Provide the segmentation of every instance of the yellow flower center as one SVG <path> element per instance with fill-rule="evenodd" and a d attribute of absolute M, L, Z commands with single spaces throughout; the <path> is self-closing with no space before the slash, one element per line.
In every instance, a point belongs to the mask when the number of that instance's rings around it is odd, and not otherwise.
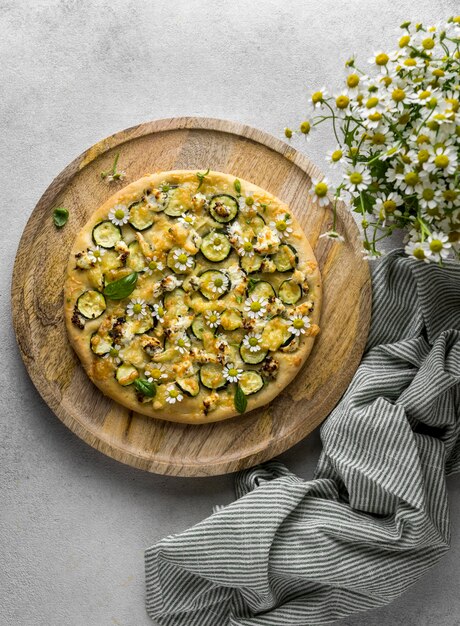
<path fill-rule="evenodd" d="M 418 93 L 419 100 L 425 100 L 431 96 L 431 91 L 427 90 L 423 90 Z"/>
<path fill-rule="evenodd" d="M 378 112 L 374 112 L 368 116 L 368 119 L 371 121 L 380 121 L 382 118 L 382 114 Z"/>
<path fill-rule="evenodd" d="M 117 357 L 119 354 L 119 350 L 115 348 L 111 348 L 109 354 L 113 357 Z"/>
<path fill-rule="evenodd" d="M 300 130 L 303 134 L 307 134 L 309 133 L 311 129 L 311 125 L 309 121 L 303 121 L 300 126 Z"/>
<path fill-rule="evenodd" d="M 358 152 L 358 147 L 356 146 L 352 146 L 349 151 L 350 156 L 355 156 Z"/>
<path fill-rule="evenodd" d="M 158 265 L 157 266 L 157 262 L 152 260 L 153 261 L 150 261 L 148 266 L 150 270 L 156 270 Z"/>
<path fill-rule="evenodd" d="M 243 247 L 244 251 L 249 252 L 253 250 L 253 246 L 250 241 L 245 241 L 243 245 Z M 220 279 L 215 279 L 218 280 Z"/>
<path fill-rule="evenodd" d="M 422 260 L 425 258 L 425 254 L 422 248 L 415 248 L 412 253 L 414 257 L 420 260 Z"/>
<path fill-rule="evenodd" d="M 458 195 L 456 191 L 452 189 L 445 189 L 447 190 L 443 191 L 443 195 L 444 199 L 448 202 L 452 202 L 456 200 L 457 196 Z"/>
<path fill-rule="evenodd" d="M 101 254 L 100 250 L 93 250 L 93 253 L 94 257 L 98 258 L 102 255 Z"/>
<path fill-rule="evenodd" d="M 443 245 L 441 241 L 437 239 L 434 239 L 434 240 L 430 242 L 430 250 L 435 253 L 439 253 L 443 248 Z"/>
<path fill-rule="evenodd" d="M 384 83 L 384 85 L 388 87 L 394 81 L 388 76 L 384 76 L 379 80 Z"/>
<path fill-rule="evenodd" d="M 237 376 L 238 372 L 239 371 L 235 368 L 231 368 L 228 370 L 228 374 L 230 377 L 234 377 Z"/>
<path fill-rule="evenodd" d="M 160 378 L 162 374 L 162 372 L 160 369 L 156 368 L 155 368 L 150 371 L 151 376 L 156 379 Z"/>
<path fill-rule="evenodd" d="M 408 45 L 410 41 L 410 36 L 408 35 L 404 35 L 406 36 L 401 37 L 399 41 L 399 47 L 402 48 Z"/>
<path fill-rule="evenodd" d="M 429 158 L 429 154 L 428 150 L 424 149 L 423 149 L 419 151 L 417 156 L 419 163 L 425 163 Z"/>
<path fill-rule="evenodd" d="M 256 301 L 253 301 L 250 306 L 250 310 L 253 312 L 258 312 L 261 310 L 261 306 L 260 302 Z"/>
<path fill-rule="evenodd" d="M 254 204 L 254 200 L 253 197 L 249 196 L 248 196 L 245 201 L 246 205 L 248 206 L 252 206 Z"/>
<path fill-rule="evenodd" d="M 249 340 L 249 345 L 253 347 L 258 345 L 258 339 L 255 337 L 250 337 Z"/>
<path fill-rule="evenodd" d="M 434 190 L 430 188 L 427 188 L 423 190 L 422 195 L 423 198 L 428 201 L 433 199 L 435 194 L 434 195 Z"/>
<path fill-rule="evenodd" d="M 369 109 L 373 108 L 378 105 L 379 101 L 379 100 L 376 96 L 369 98 L 366 103 L 366 107 Z"/>
<path fill-rule="evenodd" d="M 395 89 L 392 93 L 392 99 L 396 102 L 400 102 L 404 100 L 406 96 L 405 91 L 401 89 L 397 88 L 399 89 Z"/>
<path fill-rule="evenodd" d="M 381 145 L 385 144 L 386 138 L 386 136 L 382 133 L 375 133 L 371 138 L 372 143 L 376 145 Z"/>
<path fill-rule="evenodd" d="M 406 183 L 410 186 L 415 186 L 419 181 L 419 177 L 417 173 L 418 172 L 409 172 L 405 175 L 404 179 Z"/>
<path fill-rule="evenodd" d="M 388 55 L 384 53 L 379 53 L 375 58 L 376 65 L 383 66 L 387 64 L 389 60 L 389 56 Z"/>
<path fill-rule="evenodd" d="M 138 303 L 135 303 L 133 307 L 133 313 L 135 314 L 139 314 L 141 313 L 143 309 L 142 310 L 142 305 Z"/>
<path fill-rule="evenodd" d="M 433 39 L 428 37 L 422 40 L 422 44 L 423 48 L 427 50 L 431 50 L 434 47 L 435 43 Z"/>
<path fill-rule="evenodd" d="M 157 311 L 159 316 L 162 317 L 164 314 L 164 308 L 160 306 L 161 307 L 158 307 Z"/>
<path fill-rule="evenodd" d="M 177 398 L 177 397 L 179 394 L 177 390 L 176 389 L 172 389 L 168 391 L 170 398 Z"/>
<path fill-rule="evenodd" d="M 409 58 L 404 60 L 404 65 L 406 65 L 408 67 L 413 67 L 417 65 L 416 60 L 412 58 Z"/>
<path fill-rule="evenodd" d="M 323 101 L 323 94 L 321 91 L 317 91 L 312 94 L 311 99 L 313 103 L 314 105 Z"/>
<path fill-rule="evenodd" d="M 217 277 L 216 279 L 215 277 L 214 283 L 215 287 L 219 288 L 222 287 L 223 283 L 223 279 L 219 277 Z"/>
<path fill-rule="evenodd" d="M 424 143 L 428 143 L 429 142 L 429 138 L 427 135 L 421 134 L 417 137 L 417 139 L 416 141 L 418 145 L 420 145 Z"/>
<path fill-rule="evenodd" d="M 177 343 L 179 347 L 185 347 L 185 343 L 184 339 L 178 339 Z"/>
<path fill-rule="evenodd" d="M 187 262 L 187 258 L 188 258 L 186 254 L 185 253 L 181 253 L 178 257 L 178 259 L 179 263 L 184 264 Z"/>
<path fill-rule="evenodd" d="M 216 314 L 211 314 L 209 317 L 209 321 L 213 324 L 217 322 L 217 318 L 218 319 Z"/>
<path fill-rule="evenodd" d="M 444 70 L 440 69 L 441 68 L 437 68 L 432 71 L 432 72 L 435 77 L 440 78 L 438 77 L 443 77 L 445 74 Z"/>
<path fill-rule="evenodd" d="M 276 222 L 276 229 L 279 231 L 284 232 L 287 228 L 287 224 L 284 220 L 280 220 Z"/>
<path fill-rule="evenodd" d="M 341 109 L 345 109 L 348 105 L 350 101 L 349 97 L 345 95 L 341 95 L 336 98 L 336 104 L 337 108 Z"/>
<path fill-rule="evenodd" d="M 352 172 L 349 177 L 350 182 L 354 185 L 357 185 L 361 183 L 363 179 L 361 173 L 357 172 Z"/>
<path fill-rule="evenodd" d="M 457 112 L 459 112 L 458 111 L 460 107 L 460 101 L 454 98 L 446 98 L 446 102 L 449 104 L 450 104 L 452 111 Z"/>
<path fill-rule="evenodd" d="M 356 74 L 349 74 L 346 81 L 348 87 L 351 88 L 355 88 L 359 84 L 360 80 L 359 76 Z"/>
<path fill-rule="evenodd" d="M 398 122 L 401 125 L 405 125 L 409 122 L 410 118 L 410 114 L 406 113 L 399 117 Z"/>
<path fill-rule="evenodd" d="M 443 169 L 447 167 L 448 167 L 450 161 L 448 156 L 444 154 L 440 154 L 442 155 L 437 155 L 434 160 L 434 162 L 437 168 L 441 168 Z"/>
<path fill-rule="evenodd" d="M 388 199 L 389 200 L 384 201 L 383 206 L 386 213 L 392 213 L 395 211 L 396 207 L 396 203 L 392 200 Z"/>
<path fill-rule="evenodd" d="M 299 318 L 297 318 L 293 320 L 293 325 L 295 329 L 299 329 L 303 328 L 305 324 L 304 323 L 303 319 Z"/>
<path fill-rule="evenodd" d="M 122 209 L 117 209 L 114 214 L 115 218 L 119 220 L 124 218 L 125 216 L 125 211 Z"/>
<path fill-rule="evenodd" d="M 327 194 L 328 189 L 328 185 L 323 182 L 321 182 L 315 185 L 315 192 L 318 197 L 325 197 Z"/>
<path fill-rule="evenodd" d="M 338 161 L 342 158 L 343 154 L 342 150 L 334 150 L 336 151 L 332 152 L 331 159 L 333 162 L 337 162 Z"/>

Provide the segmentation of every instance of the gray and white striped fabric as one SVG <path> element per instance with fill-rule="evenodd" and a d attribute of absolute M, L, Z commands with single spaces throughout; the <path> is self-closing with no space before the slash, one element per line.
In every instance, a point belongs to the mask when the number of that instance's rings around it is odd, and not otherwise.
<path fill-rule="evenodd" d="M 323 449 L 314 480 L 306 482 L 293 475 L 281 462 L 273 461 L 241 473 L 236 477 L 237 500 L 182 534 L 167 537 L 145 552 L 147 613 L 161 626 L 310 626 L 330 623 L 347 615 L 389 603 L 431 568 L 449 548 L 449 519 L 444 475 L 460 470 L 460 268 L 449 264 L 442 268 L 409 260 L 397 251 L 378 263 L 373 275 L 373 318 L 366 353 L 346 394 L 321 428 Z"/>

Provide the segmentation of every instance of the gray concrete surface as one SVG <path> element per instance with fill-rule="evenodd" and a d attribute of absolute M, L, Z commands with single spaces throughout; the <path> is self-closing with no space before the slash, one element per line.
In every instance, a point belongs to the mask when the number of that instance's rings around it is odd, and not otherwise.
<path fill-rule="evenodd" d="M 146 626 L 151 623 L 144 610 L 143 550 L 162 536 L 181 531 L 209 514 L 213 504 L 225 504 L 233 499 L 232 478 L 180 479 L 151 475 L 126 467 L 89 448 L 64 427 L 42 401 L 30 381 L 20 359 L 11 327 L 9 295 L 11 270 L 20 234 L 37 200 L 55 175 L 74 157 L 102 137 L 145 120 L 178 115 L 205 115 L 242 121 L 280 136 L 285 125 L 295 125 L 303 116 L 307 87 L 337 82 L 348 53 L 361 51 L 363 59 L 395 37 L 394 28 L 405 18 L 431 23 L 458 10 L 458 0 L 354 0 L 235 0 L 231 1 L 175 0 L 0 0 L 0 85 L 1 294 L 0 341 L 1 350 L 0 521 L 1 560 L 0 575 L 0 624 L 7 626 Z M 455 626 L 460 624 L 460 489 L 458 476 L 448 480 L 453 526 L 452 549 L 445 558 L 402 598 L 386 608 L 341 622 L 348 626 Z M 283 456 L 284 461 L 304 478 L 311 477 L 320 448 L 318 432 Z M 319 165 L 332 140 L 321 131 L 309 145 L 299 144 Z"/>

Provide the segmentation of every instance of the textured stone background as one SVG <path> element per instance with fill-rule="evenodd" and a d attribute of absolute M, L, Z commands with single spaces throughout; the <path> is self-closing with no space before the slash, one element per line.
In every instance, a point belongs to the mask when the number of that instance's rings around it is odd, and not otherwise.
<path fill-rule="evenodd" d="M 101 138 L 123 128 L 154 118 L 183 115 L 213 116 L 242 121 L 280 136 L 285 125 L 295 125 L 303 116 L 308 86 L 338 83 L 344 59 L 352 52 L 361 52 L 363 60 L 395 38 L 395 27 L 406 18 L 431 23 L 458 11 L 458 0 L 383 0 L 373 3 L 368 0 L 225 0 L 109 0 L 0 0 L 0 185 L 2 202 L 1 255 L 1 349 L 0 386 L 2 393 L 0 452 L 0 535 L 1 539 L 0 624 L 7 626 L 138 626 L 151 624 L 144 611 L 143 549 L 163 536 L 181 531 L 209 514 L 213 504 L 225 504 L 233 499 L 232 478 L 180 479 L 151 475 L 126 467 L 89 448 L 64 427 L 38 396 L 21 362 L 11 328 L 9 296 L 11 271 L 18 240 L 30 213 L 45 188 L 70 160 Z M 455 626 L 460 624 L 460 489 L 458 476 L 448 480 L 453 522 L 452 551 L 422 580 L 392 606 L 341 622 L 349 626 Z M 320 448 L 318 432 L 282 457 L 302 477 L 311 478 Z M 320 131 L 309 145 L 298 144 L 322 167 L 324 151 L 332 145 L 328 135 Z"/>

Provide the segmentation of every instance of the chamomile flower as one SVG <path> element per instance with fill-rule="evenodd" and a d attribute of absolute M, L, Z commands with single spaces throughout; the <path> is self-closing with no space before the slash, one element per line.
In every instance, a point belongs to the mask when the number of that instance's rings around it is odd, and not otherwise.
<path fill-rule="evenodd" d="M 243 346 L 247 348 L 251 352 L 259 352 L 261 349 L 261 333 L 248 333 L 243 340 Z"/>
<path fill-rule="evenodd" d="M 313 201 L 319 204 L 319 206 L 326 206 L 329 204 L 329 200 L 328 196 L 329 186 L 327 178 L 320 179 L 312 179 L 312 185 L 308 193 L 312 196 Z"/>
<path fill-rule="evenodd" d="M 259 206 L 260 208 L 260 204 L 254 197 L 253 192 L 249 192 L 245 194 L 238 197 L 238 202 L 240 210 L 244 213 L 250 213 L 256 211 Z"/>
<path fill-rule="evenodd" d="M 169 378 L 167 372 L 166 374 L 166 369 L 164 365 L 160 363 L 156 364 L 151 364 L 145 369 L 144 374 L 148 382 L 157 382 L 163 379 Z"/>
<path fill-rule="evenodd" d="M 418 199 L 420 206 L 424 209 L 433 209 L 437 207 L 442 201 L 442 195 L 441 191 L 437 189 L 435 184 L 430 182 L 429 180 L 425 180 L 422 187 L 418 192 Z"/>
<path fill-rule="evenodd" d="M 322 107 L 323 104 L 328 95 L 328 93 L 325 87 L 322 87 L 322 88 L 318 90 L 313 92 L 311 95 L 311 100 L 310 100 L 312 108 L 314 109 Z"/>
<path fill-rule="evenodd" d="M 158 322 L 163 323 L 164 323 L 164 318 L 166 311 L 162 302 L 153 305 L 153 316 Z"/>
<path fill-rule="evenodd" d="M 452 209 L 460 206 L 460 185 L 456 186 L 455 182 L 453 180 L 451 183 L 445 184 L 440 185 L 439 189 L 441 193 L 443 201 L 447 209 Z"/>
<path fill-rule="evenodd" d="M 409 257 L 429 263 L 429 251 L 427 242 L 414 241 L 410 241 L 405 247 L 405 252 Z"/>
<path fill-rule="evenodd" d="M 180 272 L 184 272 L 190 269 L 194 266 L 194 259 L 186 250 L 182 248 L 177 248 L 173 253 L 173 257 L 174 265 Z"/>
<path fill-rule="evenodd" d="M 409 167 L 396 175 L 395 185 L 402 191 L 404 191 L 408 194 L 415 193 L 421 189 L 422 183 L 422 178 L 420 173 L 417 169 L 413 167 Z"/>
<path fill-rule="evenodd" d="M 187 212 L 181 216 L 178 220 L 178 222 L 187 227 L 190 227 L 194 225 L 196 220 L 196 216 L 191 213 Z"/>
<path fill-rule="evenodd" d="M 132 317 L 135 319 L 139 320 L 147 315 L 148 308 L 144 299 L 136 298 L 131 300 L 127 307 L 126 311 L 128 316 Z"/>
<path fill-rule="evenodd" d="M 254 256 L 254 246 L 249 238 L 244 237 L 239 239 L 238 245 L 237 252 L 239 256 L 244 257 L 250 257 Z"/>
<path fill-rule="evenodd" d="M 310 320 L 308 316 L 299 314 L 294 314 L 289 318 L 290 324 L 288 331 L 297 336 L 300 336 L 301 334 L 305 334 L 306 330 L 310 327 Z"/>
<path fill-rule="evenodd" d="M 383 193 L 381 192 L 376 195 L 376 201 L 374 207 L 374 212 L 382 219 L 384 219 L 395 214 L 400 214 L 397 208 L 403 204 L 403 199 L 399 193 L 395 192 Z"/>
<path fill-rule="evenodd" d="M 250 296 L 245 302 L 244 309 L 249 318 L 256 319 L 262 317 L 265 315 L 267 308 L 268 301 L 266 298 L 254 296 Z"/>
<path fill-rule="evenodd" d="M 287 213 L 278 217 L 273 221 L 271 221 L 269 225 L 276 233 L 279 238 L 282 239 L 288 238 L 292 233 L 293 231 L 291 227 L 292 221 L 291 216 Z"/>
<path fill-rule="evenodd" d="M 148 275 L 152 275 L 155 272 L 163 272 L 164 268 L 164 264 L 155 256 L 154 256 L 149 259 L 147 259 L 147 265 L 144 269 L 143 272 Z"/>
<path fill-rule="evenodd" d="M 207 311 L 206 311 L 204 315 L 206 322 L 209 327 L 214 329 L 218 327 L 220 323 L 221 319 L 219 312 L 211 310 Z"/>
<path fill-rule="evenodd" d="M 368 59 L 368 63 L 375 66 L 380 69 L 386 66 L 390 60 L 390 55 L 385 52 L 379 50 L 374 52 L 372 56 Z"/>
<path fill-rule="evenodd" d="M 101 246 L 95 246 L 91 248 L 90 248 L 87 253 L 88 260 L 92 263 L 97 263 L 102 261 L 102 257 L 103 257 L 106 251 L 105 249 L 100 247 Z"/>
<path fill-rule="evenodd" d="M 450 253 L 450 249 L 452 245 L 449 241 L 449 237 L 445 234 L 441 232 L 433 232 L 428 238 L 427 242 L 428 244 L 428 249 L 427 254 L 430 259 L 439 262 L 448 257 Z"/>
<path fill-rule="evenodd" d="M 113 344 L 111 348 L 108 353 L 104 355 L 104 358 L 109 358 L 116 364 L 120 364 L 121 362 L 120 352 L 122 349 L 121 345 L 117 344 Z"/>
<path fill-rule="evenodd" d="M 209 243 L 212 247 L 214 251 L 218 252 L 222 250 L 223 250 L 226 240 L 225 236 L 220 233 L 216 232 L 214 232 L 209 240 Z"/>
<path fill-rule="evenodd" d="M 127 223 L 129 218 L 129 210 L 125 205 L 121 204 L 117 204 L 109 211 L 108 215 L 108 219 L 114 224 L 118 226 L 121 226 Z"/>
<path fill-rule="evenodd" d="M 229 382 L 234 383 L 238 382 L 241 377 L 243 370 L 236 367 L 233 363 L 228 363 L 223 369 L 222 373 L 224 378 Z"/>
<path fill-rule="evenodd" d="M 208 284 L 208 288 L 214 293 L 220 295 L 228 291 L 229 285 L 229 279 L 227 275 L 221 272 L 216 272 L 216 275 L 210 280 Z"/>
<path fill-rule="evenodd" d="M 177 402 L 181 402 L 183 399 L 183 395 L 175 384 L 171 384 L 166 387 L 166 396 L 165 398 L 167 403 L 171 404 L 175 404 Z"/>
<path fill-rule="evenodd" d="M 430 158 L 423 166 L 426 171 L 430 172 L 437 171 L 442 172 L 443 175 L 451 175 L 456 173 L 458 165 L 458 159 L 455 148 L 448 146 L 438 146 L 433 148 L 429 147 Z"/>
<path fill-rule="evenodd" d="M 326 159 L 333 169 L 344 163 L 344 155 L 343 151 L 339 145 L 333 150 L 331 150 L 326 153 Z"/>
<path fill-rule="evenodd" d="M 349 191 L 353 193 L 357 193 L 365 190 L 372 181 L 372 177 L 368 169 L 362 164 L 356 164 L 358 165 L 348 167 L 343 177 L 344 183 L 344 187 Z"/>
<path fill-rule="evenodd" d="M 175 338 L 174 343 L 174 344 L 178 351 L 182 354 L 184 354 L 188 352 L 191 346 L 190 340 L 186 334 L 185 333 L 181 333 Z"/>

